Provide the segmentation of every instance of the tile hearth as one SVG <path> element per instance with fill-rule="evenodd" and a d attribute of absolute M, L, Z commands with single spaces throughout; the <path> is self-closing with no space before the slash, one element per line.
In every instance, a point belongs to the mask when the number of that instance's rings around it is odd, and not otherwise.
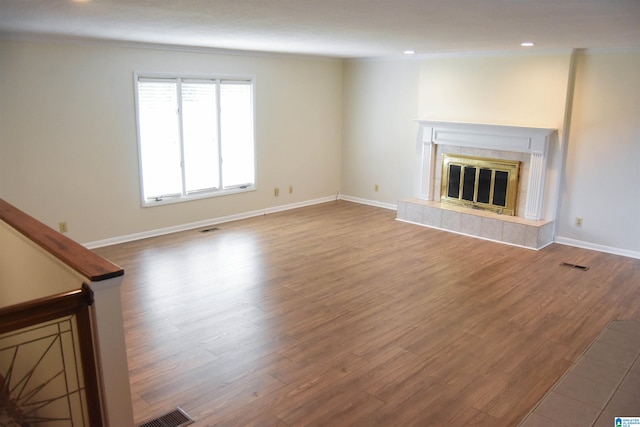
<path fill-rule="evenodd" d="M 413 198 L 400 201 L 398 205 L 397 216 L 398 220 L 479 238 L 532 249 L 541 249 L 553 242 L 553 221 L 537 220 L 530 220 L 514 216 L 501 215 L 486 211 L 477 210 Z"/>

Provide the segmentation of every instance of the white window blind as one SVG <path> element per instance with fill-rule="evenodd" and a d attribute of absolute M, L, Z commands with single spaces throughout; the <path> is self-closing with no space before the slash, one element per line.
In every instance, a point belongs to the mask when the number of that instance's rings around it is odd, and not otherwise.
<path fill-rule="evenodd" d="M 233 190 L 251 189 L 255 182 L 253 95 L 253 82 L 249 80 L 235 80 L 137 77 L 137 98 L 140 160 L 143 202 L 147 205 L 169 200 L 213 196 Z"/>

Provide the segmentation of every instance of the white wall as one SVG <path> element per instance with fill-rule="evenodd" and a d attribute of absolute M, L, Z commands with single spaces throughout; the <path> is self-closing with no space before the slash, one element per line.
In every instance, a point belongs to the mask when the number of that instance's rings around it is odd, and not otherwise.
<path fill-rule="evenodd" d="M 573 244 L 601 245 L 602 249 L 617 248 L 634 256 L 640 256 L 640 52 L 603 52 L 580 53 L 577 57 L 575 90 L 570 131 L 566 169 L 561 202 L 562 210 L 557 232 L 561 241 Z M 580 229 L 574 225 L 576 216 L 583 218 L 583 225 Z"/>
<path fill-rule="evenodd" d="M 337 60 L 294 57 L 268 57 L 135 47 L 90 43 L 0 39 L 0 197 L 55 229 L 59 221 L 67 221 L 71 238 L 82 243 L 91 242 L 335 195 L 340 185 L 342 105 L 342 62 Z M 148 208 L 140 207 L 133 71 L 245 75 L 256 76 L 257 191 L 240 194 Z M 281 187 L 281 197 L 274 197 L 274 187 Z M 291 196 L 286 190 L 290 184 L 295 188 Z"/>

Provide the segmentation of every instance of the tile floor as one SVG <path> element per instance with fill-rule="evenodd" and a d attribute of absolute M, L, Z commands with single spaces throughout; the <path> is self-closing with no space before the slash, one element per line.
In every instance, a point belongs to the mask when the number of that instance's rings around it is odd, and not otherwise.
<path fill-rule="evenodd" d="M 632 320 L 611 322 L 602 332 L 570 369 L 554 386 L 525 419 L 520 423 L 520 427 L 564 427 L 568 426 L 583 427 L 615 427 L 614 417 L 640 417 L 640 321 Z"/>

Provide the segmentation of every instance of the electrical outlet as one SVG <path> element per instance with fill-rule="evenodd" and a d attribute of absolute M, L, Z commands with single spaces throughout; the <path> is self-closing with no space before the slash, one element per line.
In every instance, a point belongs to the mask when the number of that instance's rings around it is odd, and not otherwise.
<path fill-rule="evenodd" d="M 66 221 L 61 221 L 63 222 L 59 222 L 59 230 L 61 233 L 65 233 L 68 232 L 68 226 Z"/>
<path fill-rule="evenodd" d="M 576 217 L 575 220 L 575 226 L 578 227 L 582 227 L 583 223 L 583 218 L 579 217 Z"/>
<path fill-rule="evenodd" d="M 379 191 L 379 186 L 378 184 L 374 184 L 374 191 L 377 192 Z"/>
<path fill-rule="evenodd" d="M 274 191 L 274 196 L 277 197 L 279 196 L 279 188 L 275 188 Z"/>
<path fill-rule="evenodd" d="M 293 192 L 293 187 L 291 184 L 289 187 L 289 194 L 292 194 Z"/>

